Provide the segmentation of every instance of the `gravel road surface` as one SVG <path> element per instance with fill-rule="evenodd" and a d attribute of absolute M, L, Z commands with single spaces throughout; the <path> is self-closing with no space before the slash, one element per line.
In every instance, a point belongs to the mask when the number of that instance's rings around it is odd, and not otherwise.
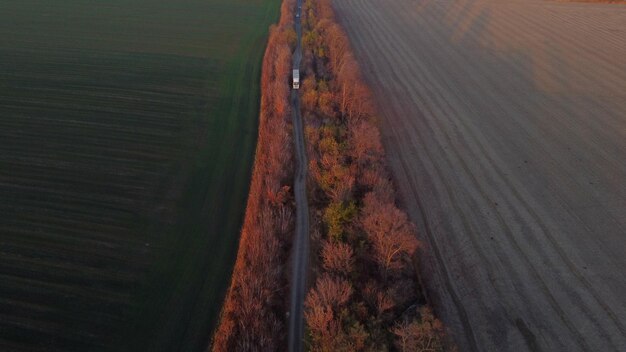
<path fill-rule="evenodd" d="M 294 192 L 296 204 L 296 223 L 294 243 L 292 251 L 293 262 L 290 295 L 290 312 L 288 330 L 288 351 L 293 352 L 303 351 L 304 324 L 303 305 L 306 293 L 306 283 L 309 253 L 309 218 L 308 201 L 306 191 L 306 179 L 308 164 L 306 154 L 303 123 L 301 115 L 299 95 L 297 90 L 292 90 L 291 95 L 292 120 L 293 126 L 295 154 L 297 164 L 294 181 Z M 293 55 L 293 69 L 299 69 L 302 55 L 301 42 L 301 32 L 300 9 L 302 0 L 297 0 L 296 16 L 294 20 L 297 37 L 297 46 Z"/>

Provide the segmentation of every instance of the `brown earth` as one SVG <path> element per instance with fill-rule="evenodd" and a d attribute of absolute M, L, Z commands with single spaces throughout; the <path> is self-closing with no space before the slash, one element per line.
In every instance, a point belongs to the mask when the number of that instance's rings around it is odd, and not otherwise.
<path fill-rule="evenodd" d="M 579 2 L 596 3 L 600 3 L 619 4 L 626 4 L 626 0 L 557 0 L 555 1 L 570 2 Z"/>
<path fill-rule="evenodd" d="M 383 141 L 405 206 L 421 231 L 423 270 L 430 295 L 463 351 L 626 351 L 626 153 L 626 8 L 612 5 L 536 1 L 446 0 L 430 1 L 398 0 L 381 2 L 376 0 L 334 0 L 335 7 L 380 106 Z"/>

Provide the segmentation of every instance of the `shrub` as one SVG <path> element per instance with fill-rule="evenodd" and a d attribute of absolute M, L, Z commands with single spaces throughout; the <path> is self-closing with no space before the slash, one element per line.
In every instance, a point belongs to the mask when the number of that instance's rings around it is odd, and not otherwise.
<path fill-rule="evenodd" d="M 417 248 L 418 244 L 414 230 L 405 213 L 401 211 L 391 203 L 382 203 L 372 192 L 365 196 L 360 222 L 372 245 L 372 256 L 379 267 L 384 278 L 394 271 L 401 269 L 408 264 L 406 261 L 413 255 Z"/>
<path fill-rule="evenodd" d="M 347 277 L 354 269 L 354 253 L 350 245 L 348 244 L 335 241 L 326 241 L 322 246 L 322 264 L 324 269 L 329 272 Z"/>
<path fill-rule="evenodd" d="M 435 319 L 429 308 L 422 308 L 420 312 L 421 314 L 421 320 L 416 320 L 409 322 L 397 323 L 391 330 L 396 337 L 394 344 L 399 351 L 404 352 L 435 352 L 444 351 L 444 347 L 442 342 L 444 337 L 443 326 L 439 320 Z"/>
<path fill-rule="evenodd" d="M 328 237 L 334 241 L 341 241 L 343 237 L 345 224 L 351 221 L 356 213 L 356 205 L 352 202 L 333 202 L 324 210 L 324 221 L 326 224 L 328 231 Z"/>

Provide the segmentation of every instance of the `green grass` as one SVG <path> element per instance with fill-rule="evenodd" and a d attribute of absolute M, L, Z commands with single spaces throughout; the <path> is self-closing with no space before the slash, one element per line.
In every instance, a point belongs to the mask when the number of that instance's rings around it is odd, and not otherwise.
<path fill-rule="evenodd" d="M 24 0 L 0 2 L 0 221 L 0 351 L 199 351 L 205 349 L 217 318 L 232 269 L 246 199 L 256 137 L 260 68 L 268 26 L 277 20 L 280 0 L 139 0 L 77 1 Z"/>

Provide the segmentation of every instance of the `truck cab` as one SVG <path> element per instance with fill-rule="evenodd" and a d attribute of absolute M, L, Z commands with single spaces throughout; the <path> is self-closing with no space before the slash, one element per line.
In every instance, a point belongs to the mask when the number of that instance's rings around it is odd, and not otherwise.
<path fill-rule="evenodd" d="M 300 80 L 299 69 L 295 69 L 293 70 L 292 81 L 292 85 L 293 89 L 299 89 L 300 84 Z"/>

